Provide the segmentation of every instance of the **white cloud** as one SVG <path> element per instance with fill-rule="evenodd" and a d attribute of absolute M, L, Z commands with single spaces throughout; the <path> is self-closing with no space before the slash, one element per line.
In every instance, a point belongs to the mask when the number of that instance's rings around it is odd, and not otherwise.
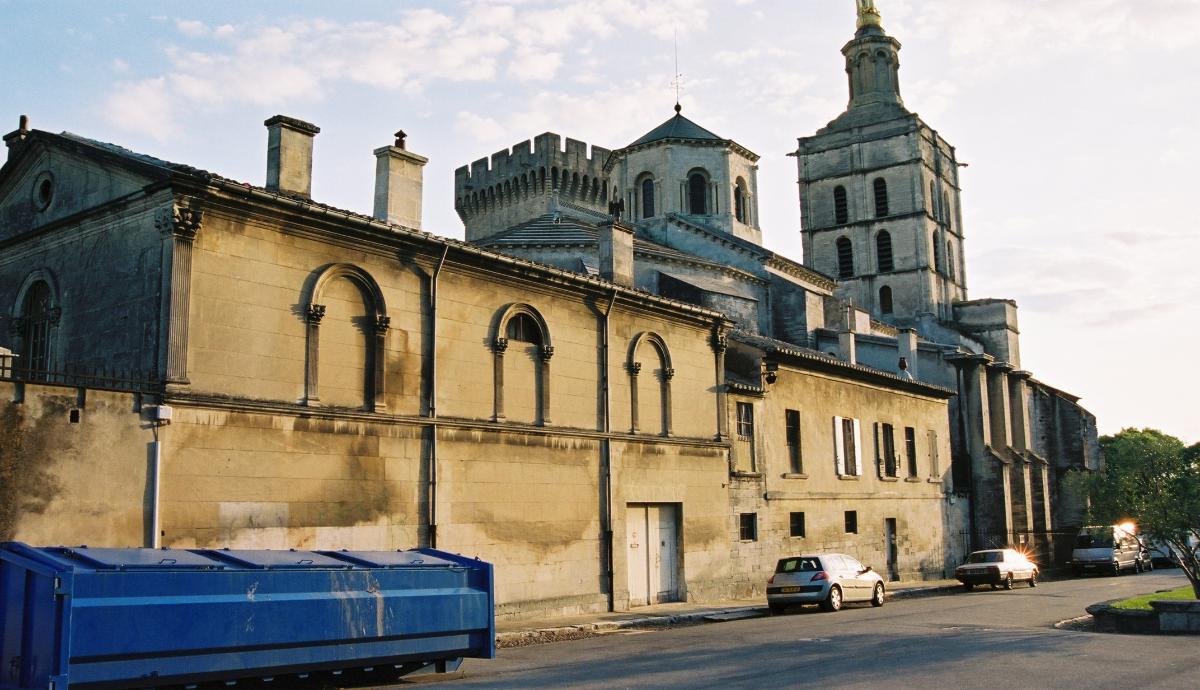
<path fill-rule="evenodd" d="M 178 31 L 188 37 L 193 38 L 197 38 L 208 37 L 210 30 L 206 24 L 197 20 L 187 20 L 177 19 L 175 23 Z"/>
<path fill-rule="evenodd" d="M 518 48 L 515 55 L 509 63 L 507 72 L 509 76 L 520 81 L 544 81 L 554 78 L 563 62 L 562 54 L 555 52 L 545 52 L 523 46 Z"/>
<path fill-rule="evenodd" d="M 128 72 L 131 66 L 124 60 L 120 58 L 114 58 L 111 65 L 113 72 L 120 74 L 124 74 Z"/>
<path fill-rule="evenodd" d="M 159 141 L 165 141 L 174 131 L 174 107 L 167 86 L 167 80 L 162 77 L 152 79 L 118 84 L 103 106 L 103 111 L 107 119 L 115 126 L 125 131 L 147 135 Z"/>

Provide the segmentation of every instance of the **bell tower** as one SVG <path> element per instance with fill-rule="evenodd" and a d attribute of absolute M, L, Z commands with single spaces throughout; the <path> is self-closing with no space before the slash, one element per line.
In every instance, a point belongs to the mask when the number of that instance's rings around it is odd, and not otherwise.
<path fill-rule="evenodd" d="M 967 300 L 957 163 L 954 148 L 904 104 L 899 87 L 899 42 L 886 33 L 874 0 L 858 0 L 857 32 L 843 48 L 849 85 L 847 110 L 814 135 L 798 139 L 797 156 L 805 265 L 839 279 L 838 295 L 871 312 L 875 318 L 900 326 L 920 328 L 931 321 L 953 322 L 955 302 Z"/>

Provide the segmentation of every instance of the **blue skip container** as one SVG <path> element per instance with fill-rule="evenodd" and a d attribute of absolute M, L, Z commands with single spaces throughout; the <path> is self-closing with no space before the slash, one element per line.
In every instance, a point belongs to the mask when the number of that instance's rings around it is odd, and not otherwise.
<path fill-rule="evenodd" d="M 48 690 L 185 686 L 250 679 L 268 681 L 282 689 L 318 683 L 349 684 L 390 681 L 414 671 L 453 671 L 464 658 L 495 658 L 494 582 L 491 564 L 427 548 L 392 552 L 335 551 L 131 549 L 42 547 L 0 542 L 0 690 Z"/>

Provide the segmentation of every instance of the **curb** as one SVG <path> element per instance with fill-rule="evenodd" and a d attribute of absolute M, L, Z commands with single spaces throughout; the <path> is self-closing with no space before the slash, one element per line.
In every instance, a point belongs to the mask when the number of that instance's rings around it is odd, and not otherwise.
<path fill-rule="evenodd" d="M 516 643 L 546 638 L 550 641 L 557 639 L 570 639 L 619 630 L 668 627 L 687 624 L 718 623 L 766 617 L 770 614 L 767 606 L 744 606 L 667 615 L 653 616 L 537 629 L 533 629 L 496 633 L 497 647 L 516 646 Z M 934 587 L 910 588 L 888 593 L 887 600 L 892 601 L 938 596 L 959 591 L 961 585 L 943 585 Z"/>

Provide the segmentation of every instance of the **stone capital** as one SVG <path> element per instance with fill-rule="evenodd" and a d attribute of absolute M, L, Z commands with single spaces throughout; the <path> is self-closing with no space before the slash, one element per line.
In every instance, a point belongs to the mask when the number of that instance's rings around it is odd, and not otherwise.
<path fill-rule="evenodd" d="M 313 303 L 307 306 L 305 313 L 306 322 L 313 325 L 319 325 L 325 314 L 327 306 Z"/>
<path fill-rule="evenodd" d="M 385 315 L 377 315 L 375 318 L 374 328 L 376 333 L 382 335 L 390 328 L 390 317 Z"/>
<path fill-rule="evenodd" d="M 554 346 L 543 346 L 541 350 L 541 359 L 545 362 L 549 362 L 553 356 L 554 352 Z"/>
<path fill-rule="evenodd" d="M 199 209 L 177 204 L 172 204 L 171 206 L 158 209 L 155 215 L 155 226 L 164 237 L 169 236 L 188 241 L 193 241 L 201 228 L 203 212 Z"/>
<path fill-rule="evenodd" d="M 493 347 L 494 351 L 498 354 L 503 354 L 507 350 L 509 343 L 509 339 L 502 337 L 498 337 L 494 340 Z"/>
<path fill-rule="evenodd" d="M 629 370 L 631 374 L 635 377 L 639 375 L 643 365 L 638 362 L 634 362 L 629 364 Z"/>

